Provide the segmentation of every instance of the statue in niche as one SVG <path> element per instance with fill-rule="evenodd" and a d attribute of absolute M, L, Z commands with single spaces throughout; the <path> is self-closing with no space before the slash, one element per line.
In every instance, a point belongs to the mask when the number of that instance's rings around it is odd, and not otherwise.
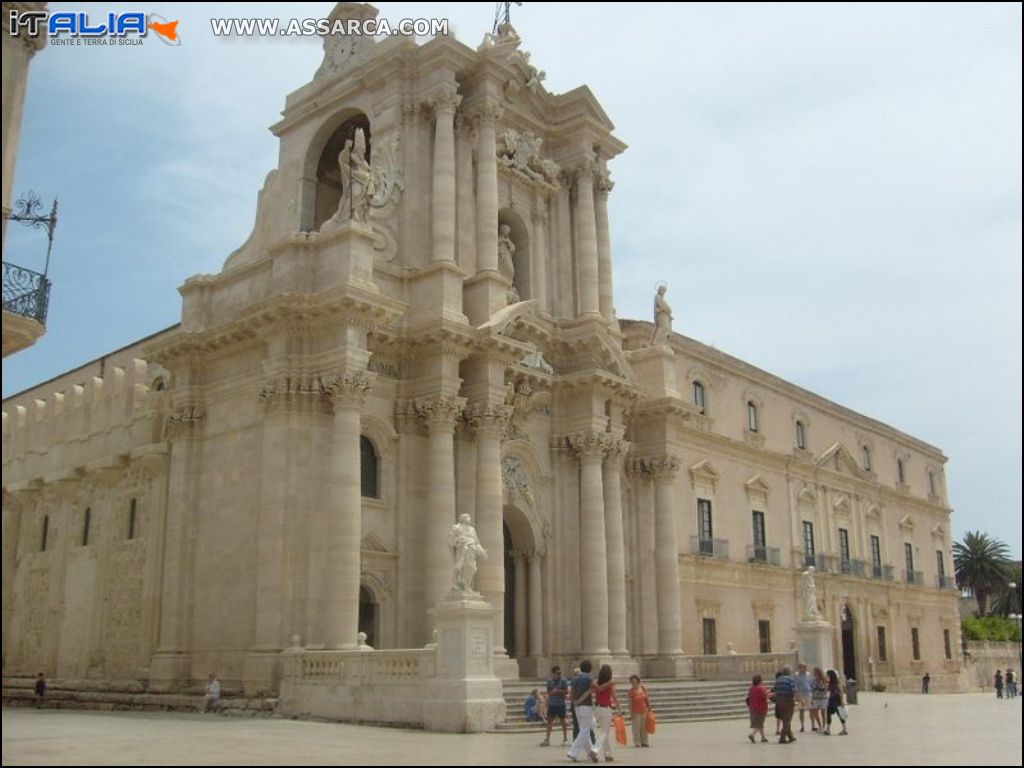
<path fill-rule="evenodd" d="M 500 224 L 498 240 L 498 261 L 499 273 L 513 282 L 515 273 L 514 258 L 516 246 L 511 237 L 511 227 L 507 224 Z M 511 304 L 520 301 L 520 297 L 513 283 L 508 289 L 507 298 L 507 303 Z"/>
<path fill-rule="evenodd" d="M 449 534 L 449 547 L 454 557 L 453 586 L 453 592 L 476 595 L 471 586 L 477 570 L 477 557 L 487 558 L 487 552 L 480 542 L 470 516 L 464 513 L 459 516 L 459 521 L 452 528 Z"/>
<path fill-rule="evenodd" d="M 818 606 L 817 593 L 814 579 L 815 567 L 810 565 L 807 570 L 803 572 L 802 576 L 803 618 L 808 621 L 821 621 L 823 617 Z"/>
<path fill-rule="evenodd" d="M 377 175 L 366 158 L 366 138 L 362 128 L 357 128 L 353 138 L 346 139 L 338 159 L 342 182 L 342 193 L 336 218 L 340 220 L 351 219 L 366 223 L 377 185 Z"/>
<path fill-rule="evenodd" d="M 672 331 L 672 313 L 671 308 L 665 298 L 665 294 L 667 290 L 667 284 L 661 284 L 658 288 L 654 303 L 654 321 L 655 327 L 651 342 L 651 346 L 667 342 Z"/>

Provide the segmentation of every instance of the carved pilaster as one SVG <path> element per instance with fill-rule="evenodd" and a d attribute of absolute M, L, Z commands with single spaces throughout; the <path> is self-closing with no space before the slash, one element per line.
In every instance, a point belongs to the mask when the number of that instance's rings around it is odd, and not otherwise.
<path fill-rule="evenodd" d="M 205 418 L 205 411 L 203 407 L 197 404 L 189 404 L 175 407 L 167 418 L 164 427 L 165 439 L 171 440 L 188 439 L 193 439 L 200 436 Z"/>
<path fill-rule="evenodd" d="M 467 409 L 464 416 L 467 426 L 479 437 L 486 437 L 501 438 L 506 435 L 514 410 L 512 406 L 498 405 L 500 406 L 474 404 Z"/>
<path fill-rule="evenodd" d="M 648 457 L 636 459 L 632 462 L 632 472 L 637 473 L 642 473 L 652 478 L 655 482 L 673 479 L 679 468 L 680 463 L 678 458 L 670 456 L 661 456 L 657 457 Z"/>
<path fill-rule="evenodd" d="M 453 84 L 444 84 L 426 99 L 425 105 L 434 112 L 435 116 L 453 116 L 455 112 L 462 100 L 462 96 L 457 93 L 457 87 Z"/>
<path fill-rule="evenodd" d="M 329 410 L 330 398 L 319 381 L 303 379 L 299 377 L 269 379 L 257 395 L 266 415 L 288 412 L 309 412 Z"/>

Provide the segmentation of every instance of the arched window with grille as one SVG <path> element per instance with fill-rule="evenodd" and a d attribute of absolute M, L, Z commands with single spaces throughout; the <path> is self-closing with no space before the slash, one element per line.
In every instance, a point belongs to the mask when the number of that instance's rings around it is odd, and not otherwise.
<path fill-rule="evenodd" d="M 694 381 L 692 385 L 692 391 L 693 403 L 699 410 L 700 414 L 705 414 L 705 388 L 702 382 L 698 381 Z"/>

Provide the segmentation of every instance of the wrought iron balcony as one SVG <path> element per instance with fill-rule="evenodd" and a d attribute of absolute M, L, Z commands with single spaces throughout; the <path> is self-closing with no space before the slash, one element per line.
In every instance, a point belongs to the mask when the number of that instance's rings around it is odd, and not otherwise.
<path fill-rule="evenodd" d="M 936 575 L 936 584 L 939 589 L 957 589 L 955 578 L 951 576 Z"/>
<path fill-rule="evenodd" d="M 778 566 L 780 563 L 780 548 L 748 545 L 747 551 L 748 561 L 764 563 Z"/>
<path fill-rule="evenodd" d="M 7 262 L 3 262 L 3 287 L 2 292 L 3 310 L 36 320 L 45 326 L 51 282 L 44 275 Z"/>
<path fill-rule="evenodd" d="M 812 566 L 819 572 L 826 573 L 832 571 L 831 562 L 831 558 L 822 554 L 814 555 L 805 552 L 803 562 L 804 568 Z"/>
<path fill-rule="evenodd" d="M 722 559 L 728 559 L 728 541 L 723 539 L 711 538 L 701 538 L 694 536 L 691 539 L 691 553 L 711 557 Z"/>
<path fill-rule="evenodd" d="M 893 571 L 892 566 L 886 565 L 872 565 L 871 574 L 871 578 L 878 580 L 891 581 L 893 578 Z"/>
<path fill-rule="evenodd" d="M 923 571 L 904 570 L 905 580 L 906 584 L 919 585 L 924 585 Z"/>
<path fill-rule="evenodd" d="M 861 560 L 840 558 L 839 563 L 839 569 L 841 574 L 860 578 L 864 578 L 866 569 L 866 563 Z"/>

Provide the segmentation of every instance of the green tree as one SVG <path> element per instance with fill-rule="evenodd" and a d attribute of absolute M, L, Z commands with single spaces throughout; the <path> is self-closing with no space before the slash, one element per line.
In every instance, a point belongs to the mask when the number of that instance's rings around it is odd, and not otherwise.
<path fill-rule="evenodd" d="M 966 533 L 962 541 L 953 543 L 955 572 L 958 586 L 972 589 L 978 604 L 978 616 L 986 616 L 989 596 L 1004 590 L 1011 579 L 1010 570 L 1009 548 L 1006 544 L 987 534 L 976 531 Z"/>
<path fill-rule="evenodd" d="M 992 613 L 1006 617 L 1012 614 L 1020 614 L 1022 606 L 1022 573 L 1020 565 L 1010 565 L 1009 582 L 1000 590 L 992 600 Z M 1012 589 L 1009 584 L 1015 585 Z"/>

